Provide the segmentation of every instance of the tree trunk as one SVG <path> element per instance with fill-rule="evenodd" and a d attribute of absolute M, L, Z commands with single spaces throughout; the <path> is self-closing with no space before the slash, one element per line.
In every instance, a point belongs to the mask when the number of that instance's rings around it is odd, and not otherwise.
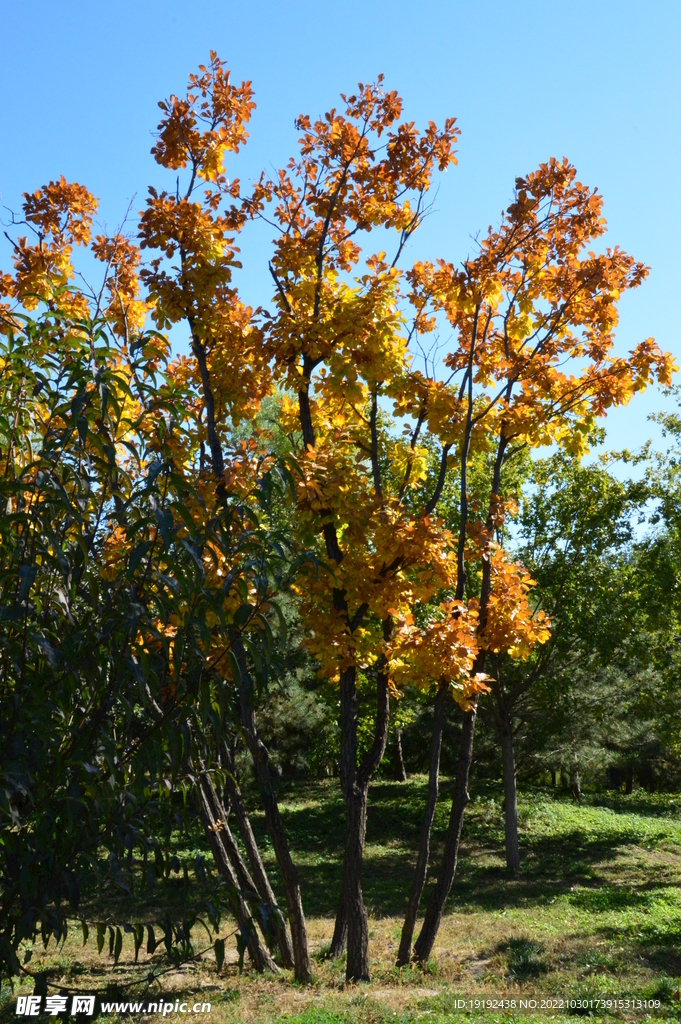
<path fill-rule="evenodd" d="M 472 757 L 478 698 L 474 696 L 464 716 L 458 765 L 443 858 L 438 876 L 414 950 L 415 959 L 424 964 L 430 956 L 455 874 L 464 812 L 469 799 L 468 782 Z M 467 512 L 467 463 L 472 421 L 472 362 L 474 349 L 472 344 L 469 366 L 469 398 L 467 422 L 462 457 L 461 486 L 461 517 L 457 561 L 457 577 L 456 598 L 463 601 L 466 583 L 465 560 L 465 543 Z M 493 535 L 494 521 L 493 516 L 495 499 L 499 494 L 501 470 L 508 441 L 501 434 L 494 466 L 489 509 L 485 527 L 489 537 Z M 483 559 L 477 636 L 483 636 L 487 621 L 487 612 L 491 590 L 491 560 L 489 556 Z M 473 677 L 484 671 L 486 651 L 482 646 L 475 659 L 471 673 Z M 506 388 L 506 401 L 510 400 L 512 381 Z"/>
<path fill-rule="evenodd" d="M 357 700 L 355 667 L 351 666 L 342 671 L 340 684 L 341 698 L 341 786 L 346 805 L 346 841 L 344 858 L 342 891 L 347 943 L 346 980 L 351 981 L 370 980 L 368 949 L 368 924 L 361 883 L 363 852 L 366 830 L 368 788 L 371 777 L 380 763 L 386 747 L 389 719 L 389 694 L 386 676 L 379 670 L 377 682 L 377 711 L 373 745 L 357 769 Z M 342 930 L 344 924 L 337 919 L 337 930 Z M 384 623 L 384 630 L 391 628 L 391 624 Z"/>
<path fill-rule="evenodd" d="M 571 766 L 570 775 L 570 788 L 573 798 L 579 802 L 581 802 L 582 797 L 579 773 L 577 764 L 576 763 Z"/>
<path fill-rule="evenodd" d="M 278 968 L 267 950 L 261 945 L 257 930 L 247 908 L 225 846 L 223 842 L 219 820 L 216 820 L 204 776 L 200 783 L 201 816 L 216 864 L 220 873 L 226 880 L 230 888 L 230 901 L 238 926 L 246 929 L 248 936 L 247 946 L 250 958 L 256 970 L 260 972 L 268 969 L 276 973 Z"/>
<path fill-rule="evenodd" d="M 562 765 L 560 771 L 561 786 L 562 790 L 566 792 L 569 791 L 570 786 L 569 783 L 569 777 L 564 767 Z"/>
<path fill-rule="evenodd" d="M 402 743 L 402 732 L 401 728 L 396 728 L 396 749 L 397 757 L 398 781 L 405 782 L 408 780 L 403 758 Z"/>
<path fill-rule="evenodd" d="M 337 959 L 341 957 L 345 951 L 347 940 L 347 921 L 345 911 L 345 900 L 344 891 L 342 888 L 337 910 L 334 928 L 329 955 L 333 959 Z"/>
<path fill-rule="evenodd" d="M 512 870 L 518 870 L 520 866 L 520 859 L 518 837 L 518 819 L 516 781 L 513 747 L 512 731 L 510 722 L 503 721 L 500 728 L 502 753 L 505 812 L 505 839 L 507 867 Z"/>
<path fill-rule="evenodd" d="M 370 981 L 368 949 L 368 923 L 361 882 L 363 851 L 366 829 L 368 787 L 360 786 L 355 783 L 346 795 L 346 842 L 344 862 L 344 907 L 347 926 L 347 949 L 346 980 L 351 981 Z"/>
<path fill-rule="evenodd" d="M 625 794 L 630 795 L 633 791 L 633 767 L 628 767 L 625 782 Z"/>
<path fill-rule="evenodd" d="M 234 757 L 227 744 L 223 741 L 223 756 L 227 770 L 226 786 L 248 859 L 256 889 L 263 904 L 268 906 L 271 914 L 272 924 L 280 951 L 283 966 L 288 969 L 294 969 L 293 949 L 289 932 L 273 891 L 254 836 L 237 778 Z"/>
<path fill-rule="evenodd" d="M 298 873 L 292 859 L 272 782 L 267 749 L 258 735 L 252 701 L 253 683 L 248 670 L 243 644 L 238 633 L 233 629 L 230 634 L 231 645 L 241 672 L 240 695 L 241 717 L 243 734 L 251 756 L 268 827 L 281 873 L 286 896 L 293 948 L 295 979 L 307 983 L 312 977 L 305 920 Z"/>
<path fill-rule="evenodd" d="M 254 912 L 259 916 L 258 904 L 260 898 L 252 878 L 244 862 L 228 823 L 228 813 L 218 795 L 210 776 L 206 774 L 201 777 L 200 784 L 203 798 L 210 809 L 211 817 L 211 827 L 219 836 L 231 865 L 243 896 L 248 902 Z"/>
<path fill-rule="evenodd" d="M 228 813 L 219 797 L 209 776 L 204 776 L 201 783 L 212 811 L 217 831 L 224 846 L 242 892 L 259 924 L 265 940 L 270 947 L 274 944 L 272 939 L 279 944 L 282 955 L 283 966 L 290 970 L 294 966 L 291 943 L 281 911 L 278 906 L 266 875 L 267 888 L 261 891 L 261 887 L 256 884 L 244 862 L 241 853 L 228 824 Z M 284 949 L 280 935 L 283 930 Z M 255 841 L 251 831 L 251 838 Z"/>
<path fill-rule="evenodd" d="M 421 831 L 415 874 L 401 935 L 401 939 L 397 959 L 397 966 L 404 966 L 410 962 L 413 933 L 426 878 L 429 855 L 431 830 L 438 798 L 439 782 L 439 770 L 443 728 L 445 719 L 446 703 L 449 687 L 443 684 L 438 691 L 434 704 L 434 719 L 427 801 Z"/>
<path fill-rule="evenodd" d="M 553 789 L 555 789 L 556 785 L 556 771 L 554 767 L 552 770 L 551 768 L 551 784 Z"/>
<path fill-rule="evenodd" d="M 468 788 L 468 781 L 472 756 L 477 707 L 477 699 L 470 710 L 465 713 L 455 785 L 443 857 L 436 885 L 430 900 L 419 936 L 414 947 L 414 956 L 421 964 L 426 962 L 432 950 L 456 870 L 460 837 L 464 812 L 469 799 Z"/>

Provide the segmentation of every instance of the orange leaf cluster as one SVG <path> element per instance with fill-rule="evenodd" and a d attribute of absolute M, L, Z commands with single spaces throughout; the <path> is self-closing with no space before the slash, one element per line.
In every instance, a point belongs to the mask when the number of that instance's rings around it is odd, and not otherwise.
<path fill-rule="evenodd" d="M 531 588 L 537 584 L 520 564 L 507 561 L 503 551 L 495 544 L 490 552 L 492 584 L 483 627 L 480 634 L 480 644 L 494 654 L 505 653 L 514 658 L 526 659 L 537 644 L 544 644 L 550 637 L 550 620 L 542 610 L 532 611 L 528 598 Z M 471 607 L 477 607 L 477 602 L 473 598 Z"/>
<path fill-rule="evenodd" d="M 58 182 L 52 182 L 31 194 L 24 193 L 23 223 L 32 230 L 35 241 L 29 242 L 28 236 L 19 236 L 14 245 L 14 280 L 5 274 L 2 279 L 2 294 L 15 298 L 28 310 L 35 309 L 40 302 L 54 299 L 55 291 L 67 285 L 74 275 L 71 257 L 74 245 L 85 245 L 89 242 L 92 219 L 97 208 L 97 201 L 81 184 L 67 183 L 62 175 Z M 61 295 L 60 304 L 67 307 L 76 317 L 88 314 L 87 305 L 76 295 Z"/>

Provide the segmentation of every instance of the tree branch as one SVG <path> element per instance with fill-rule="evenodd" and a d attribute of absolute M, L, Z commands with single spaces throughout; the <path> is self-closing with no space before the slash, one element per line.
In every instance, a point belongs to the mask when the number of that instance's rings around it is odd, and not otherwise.
<path fill-rule="evenodd" d="M 374 486 L 377 499 L 381 502 L 383 497 L 382 492 L 380 467 L 378 459 L 377 411 L 378 384 L 373 388 L 370 420 L 371 438 L 371 458 Z"/>

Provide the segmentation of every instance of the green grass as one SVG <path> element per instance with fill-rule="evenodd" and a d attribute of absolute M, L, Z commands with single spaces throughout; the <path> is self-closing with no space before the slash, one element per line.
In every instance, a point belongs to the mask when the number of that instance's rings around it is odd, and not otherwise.
<path fill-rule="evenodd" d="M 405 784 L 381 781 L 371 788 L 364 879 L 365 901 L 369 909 L 372 982 L 364 986 L 345 986 L 343 964 L 326 960 L 340 880 L 345 811 L 336 780 L 299 786 L 282 794 L 282 811 L 300 873 L 317 978 L 311 989 L 294 985 L 287 975 L 270 979 L 236 971 L 234 951 L 219 976 L 211 954 L 200 964 L 169 973 L 160 984 L 161 991 L 208 993 L 213 1005 L 210 1021 L 316 1024 L 469 1021 L 569 1019 L 564 1009 L 534 1013 L 518 1008 L 521 998 L 629 996 L 661 1000 L 655 1018 L 681 1021 L 679 990 L 681 983 L 681 797 L 642 794 L 587 797 L 581 806 L 558 794 L 541 791 L 519 795 L 522 868 L 515 876 L 507 874 L 503 856 L 503 821 L 499 794 L 492 789 L 475 795 L 466 813 L 458 873 L 432 959 L 425 970 L 394 968 L 402 916 L 409 891 L 425 793 L 425 778 L 416 778 Z M 54 984 L 119 988 L 145 971 L 133 965 L 128 935 L 122 959 L 115 971 L 107 956 L 71 938 L 60 951 L 35 949 L 31 964 L 51 971 Z M 133 919 L 150 920 L 166 911 L 177 915 L 196 899 L 196 886 L 171 877 L 143 896 Z M 128 902 L 105 890 L 90 899 L 90 919 L 118 918 Z M 431 863 L 438 864 L 446 829 L 451 784 L 445 781 L 435 821 Z M 173 837 L 174 853 L 189 859 L 208 849 L 199 829 Z M 516 999 L 516 1008 L 465 1013 L 456 1000 L 466 996 L 479 999 Z M 253 813 L 254 825 L 275 883 L 274 859 L 261 815 Z M 2 1019 L 11 1019 L 15 999 L 6 999 Z M 614 1020 L 613 1015 L 597 1012 L 590 1020 Z"/>

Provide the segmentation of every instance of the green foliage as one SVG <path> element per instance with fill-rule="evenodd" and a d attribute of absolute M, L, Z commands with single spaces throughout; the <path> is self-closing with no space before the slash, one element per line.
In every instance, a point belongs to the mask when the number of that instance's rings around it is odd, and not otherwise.
<path fill-rule="evenodd" d="M 294 677 L 287 677 L 281 686 L 273 686 L 259 716 L 260 731 L 267 746 L 274 769 L 287 779 L 309 776 L 322 777 L 335 774 L 338 758 L 338 748 L 336 724 L 337 710 L 334 706 L 338 696 L 325 686 L 326 693 L 321 694 L 319 685 L 311 690 Z"/>
<path fill-rule="evenodd" d="M 579 778 L 591 785 L 676 784 L 679 777 L 671 722 L 676 716 L 680 689 L 668 671 L 675 620 L 664 595 L 681 564 L 672 556 L 669 529 L 642 536 L 636 527 L 654 494 L 649 473 L 641 482 L 619 480 L 611 471 L 612 456 L 589 464 L 560 453 L 533 464 L 512 536 L 520 558 L 537 582 L 533 600 L 552 618 L 551 638 L 525 662 L 502 658 L 493 659 L 496 689 L 482 710 L 489 727 L 490 742 L 483 734 L 477 760 L 483 773 L 500 774 L 500 762 L 493 736 L 502 705 L 514 729 L 516 764 L 521 776 L 537 777 L 543 772 L 562 773 L 564 784 L 578 793 Z"/>
<path fill-rule="evenodd" d="M 270 586 L 262 571 L 268 557 L 257 518 L 228 496 L 211 516 L 195 515 L 203 500 L 176 466 L 177 445 L 195 426 L 186 396 L 169 382 L 159 383 L 164 358 L 153 334 L 140 336 L 128 351 L 101 320 L 76 322 L 50 310 L 37 319 L 22 318 L 22 331 L 9 331 L 0 351 L 4 376 L 0 398 L 0 626 L 0 970 L 18 973 L 17 946 L 40 931 L 44 940 L 64 941 L 69 918 L 79 914 L 82 896 L 105 878 L 130 897 L 171 869 L 163 854 L 164 839 L 181 819 L 192 784 L 190 759 L 196 742 L 219 736 L 231 693 L 224 669 L 207 657 L 218 624 L 224 623 L 225 588 L 208 580 L 202 555 L 207 549 L 225 559 L 238 599 L 232 609 L 263 679 L 271 656 L 271 628 L 260 610 L 257 596 Z M 189 923 L 163 923 L 167 951 L 190 950 Z M 262 475 L 256 500 L 265 510 L 276 482 Z M 212 892 L 206 911 L 217 928 L 222 895 Z M 120 928 L 110 931 L 112 957 L 121 954 Z M 132 868 L 135 850 L 144 858 L 141 879 Z"/>
<path fill-rule="evenodd" d="M 546 966 L 541 957 L 542 947 L 538 942 L 525 938 L 513 938 L 501 947 L 507 954 L 509 978 L 521 982 L 536 979 L 546 971 Z"/>

